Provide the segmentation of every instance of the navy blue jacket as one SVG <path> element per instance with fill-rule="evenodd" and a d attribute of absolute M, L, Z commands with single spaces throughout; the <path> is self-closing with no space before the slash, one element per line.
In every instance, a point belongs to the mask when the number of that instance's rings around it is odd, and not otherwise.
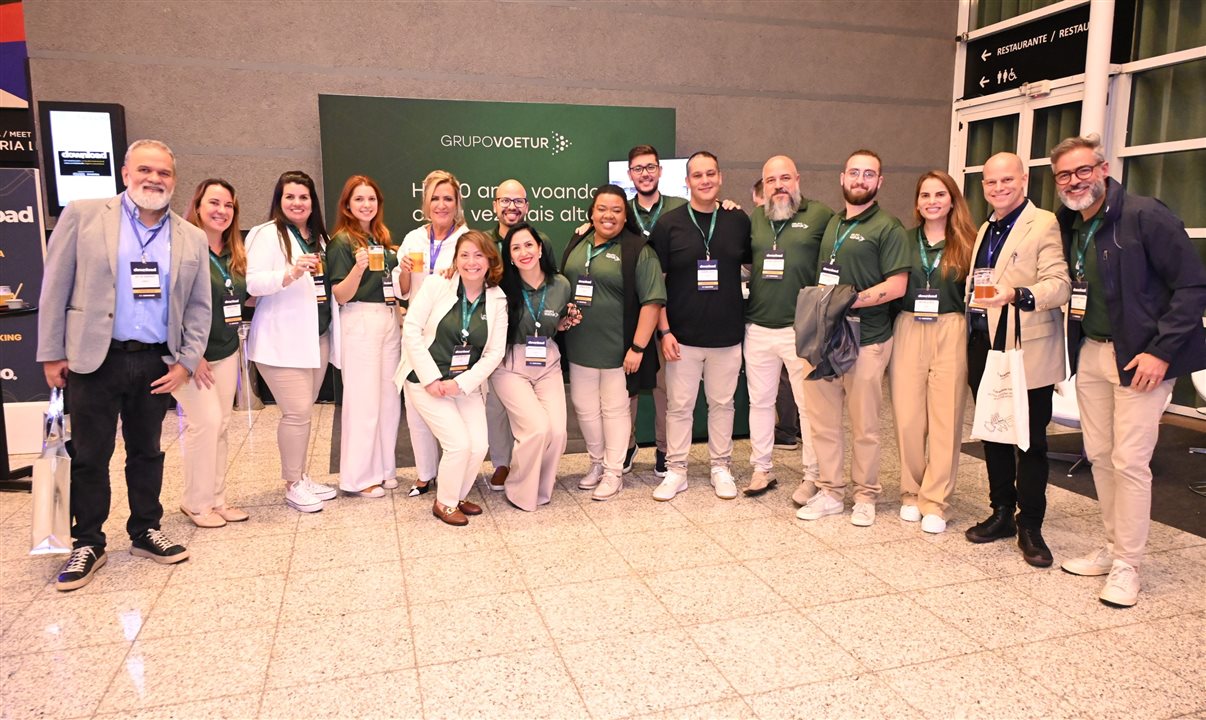
<path fill-rule="evenodd" d="M 1122 370 L 1136 355 L 1146 352 L 1169 363 L 1166 380 L 1206 368 L 1206 331 L 1203 326 L 1203 314 L 1206 309 L 1206 268 L 1188 237 L 1183 222 L 1158 199 L 1130 194 L 1114 178 L 1108 178 L 1103 223 L 1095 235 L 1094 246 L 1113 335 L 1119 375 L 1122 386 L 1130 386 L 1134 372 Z M 1073 265 L 1072 226 L 1077 213 L 1065 207 L 1057 212 L 1070 269 Z M 1075 372 L 1082 334 L 1079 322 L 1068 321 L 1068 348 L 1071 371 Z"/>

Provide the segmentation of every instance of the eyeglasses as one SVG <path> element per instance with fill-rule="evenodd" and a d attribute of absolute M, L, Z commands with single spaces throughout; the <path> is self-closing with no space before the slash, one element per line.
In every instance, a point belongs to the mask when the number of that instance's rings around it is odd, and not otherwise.
<path fill-rule="evenodd" d="M 879 172 L 868 170 L 861 171 L 857 169 L 852 169 L 845 172 L 846 177 L 853 181 L 861 178 L 869 182 L 873 181 L 879 176 Z"/>
<path fill-rule="evenodd" d="M 1087 180 L 1091 178 L 1095 169 L 1103 163 L 1098 162 L 1092 165 L 1087 165 L 1081 166 L 1072 171 L 1063 171 L 1055 174 L 1054 177 L 1057 185 L 1066 185 L 1070 183 L 1073 175 L 1080 180 Z"/>
<path fill-rule="evenodd" d="M 528 201 L 526 198 L 515 198 L 504 197 L 496 199 L 501 207 L 505 208 L 513 206 L 517 208 L 520 208 L 527 205 Z"/>
<path fill-rule="evenodd" d="M 660 169 L 660 165 L 655 163 L 651 163 L 640 166 L 630 166 L 629 171 L 636 175 L 649 174 L 653 174 Z"/>

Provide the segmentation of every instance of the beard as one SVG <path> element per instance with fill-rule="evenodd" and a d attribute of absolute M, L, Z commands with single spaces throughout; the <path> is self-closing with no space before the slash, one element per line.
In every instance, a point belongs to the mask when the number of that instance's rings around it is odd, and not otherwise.
<path fill-rule="evenodd" d="M 767 197 L 764 201 L 764 207 L 768 218 L 773 221 L 784 221 L 790 219 L 798 211 L 801 197 L 798 188 L 792 191 L 778 191 Z"/>
<path fill-rule="evenodd" d="M 1079 200 L 1070 200 L 1066 195 L 1066 191 L 1063 190 L 1059 191 L 1060 200 L 1065 206 L 1074 211 L 1080 211 L 1088 208 L 1097 202 L 1104 196 L 1106 189 L 1106 185 L 1104 179 L 1094 183 L 1089 186 L 1089 192 Z"/>
<path fill-rule="evenodd" d="M 134 204 L 139 208 L 151 211 L 160 211 L 167 207 L 170 203 L 172 196 L 172 192 L 165 188 L 162 192 L 148 191 L 143 189 L 144 185 L 137 188 L 131 188 L 127 189 L 127 193 Z"/>
<path fill-rule="evenodd" d="M 844 201 L 854 206 L 868 204 L 876 197 L 878 188 L 869 188 L 858 190 L 843 186 L 842 190 Z"/>

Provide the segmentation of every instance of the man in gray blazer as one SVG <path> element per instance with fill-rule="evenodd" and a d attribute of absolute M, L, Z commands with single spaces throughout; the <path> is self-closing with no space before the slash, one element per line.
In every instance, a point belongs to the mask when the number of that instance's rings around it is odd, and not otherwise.
<path fill-rule="evenodd" d="M 164 457 L 160 444 L 162 423 L 171 391 L 190 381 L 206 346 L 212 318 L 205 234 L 169 209 L 176 180 L 174 154 L 162 141 L 138 140 L 128 148 L 121 173 L 128 190 L 110 199 L 73 201 L 66 207 L 49 241 L 40 304 L 37 359 L 43 363 L 48 386 L 64 388 L 73 426 L 71 481 L 74 550 L 57 578 L 57 590 L 73 590 L 87 584 L 106 560 L 103 524 L 108 517 L 111 499 L 109 471 L 119 415 L 126 452 L 125 472 L 131 513 L 126 527 L 132 541 L 131 554 L 171 564 L 187 559 L 188 551 L 159 530 L 163 511 L 160 502 Z"/>

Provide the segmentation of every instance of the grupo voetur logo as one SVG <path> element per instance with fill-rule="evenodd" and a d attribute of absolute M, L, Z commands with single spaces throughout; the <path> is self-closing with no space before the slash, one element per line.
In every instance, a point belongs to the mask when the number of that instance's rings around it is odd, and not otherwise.
<path fill-rule="evenodd" d="M 552 131 L 546 136 L 445 134 L 441 136 L 440 143 L 443 147 L 450 148 L 523 150 L 527 149 L 549 151 L 553 157 L 572 147 L 573 143 L 568 137 L 557 131 Z"/>

